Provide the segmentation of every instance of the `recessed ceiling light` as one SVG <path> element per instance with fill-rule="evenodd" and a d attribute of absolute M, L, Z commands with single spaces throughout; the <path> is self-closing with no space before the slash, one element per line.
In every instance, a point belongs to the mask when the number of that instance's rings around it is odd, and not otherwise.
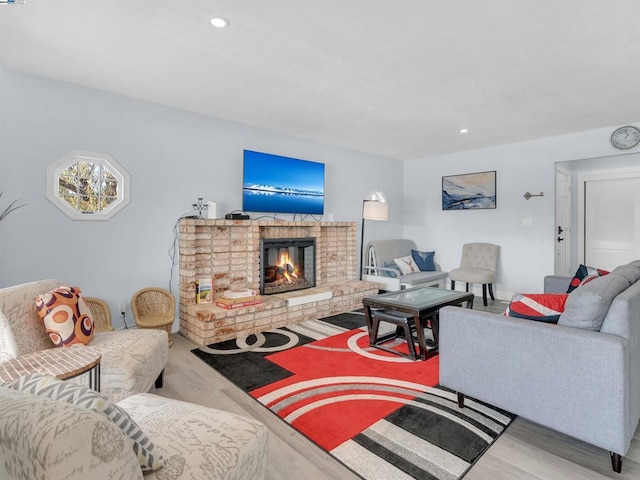
<path fill-rule="evenodd" d="M 459 132 L 461 134 L 466 134 L 470 131 L 468 129 L 464 128 L 462 129 L 460 129 Z"/>
<path fill-rule="evenodd" d="M 211 25 L 217 28 L 226 28 L 230 25 L 229 21 L 225 18 L 221 17 L 212 17 L 210 20 Z"/>

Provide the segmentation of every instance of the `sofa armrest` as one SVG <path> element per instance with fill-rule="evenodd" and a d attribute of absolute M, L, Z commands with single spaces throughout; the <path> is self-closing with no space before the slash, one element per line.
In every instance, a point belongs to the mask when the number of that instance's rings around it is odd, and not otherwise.
<path fill-rule="evenodd" d="M 362 269 L 362 280 L 377 284 L 378 290 L 391 291 L 396 291 L 401 289 L 400 276 L 401 278 L 401 272 L 396 269 L 384 267 L 364 266 Z M 381 275 L 382 272 L 388 272 L 390 276 Z"/>
<path fill-rule="evenodd" d="M 626 453 L 633 435 L 629 411 L 629 342 L 623 338 L 591 331 L 554 325 L 454 307 L 444 307 L 440 312 L 440 383 L 444 386 L 497 406 L 551 428 L 622 455 Z"/>
<path fill-rule="evenodd" d="M 388 278 L 399 278 L 403 275 L 399 269 L 385 267 L 369 266 L 362 266 L 363 274 L 377 276 L 384 276 L 386 275 L 381 275 L 377 272 L 385 272 L 389 273 Z"/>
<path fill-rule="evenodd" d="M 544 293 L 566 293 L 567 291 L 572 277 L 561 276 L 553 275 L 549 275 L 544 277 Z"/>
<path fill-rule="evenodd" d="M 0 289 L 0 334 L 0 362 L 22 355 L 54 347 L 47 333 L 43 323 L 36 313 L 35 300 L 37 296 L 66 283 L 59 280 L 51 279 L 32 282 Z"/>

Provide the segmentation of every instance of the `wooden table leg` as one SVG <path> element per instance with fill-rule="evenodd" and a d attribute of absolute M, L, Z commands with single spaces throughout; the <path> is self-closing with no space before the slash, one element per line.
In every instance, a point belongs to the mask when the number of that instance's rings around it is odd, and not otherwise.
<path fill-rule="evenodd" d="M 424 330 L 426 327 L 426 318 L 424 325 L 419 313 L 416 313 L 414 317 L 414 321 L 416 329 L 416 334 L 419 346 L 420 351 L 418 356 L 423 360 L 425 360 L 427 355 L 426 338 L 425 340 Z"/>
<path fill-rule="evenodd" d="M 431 318 L 430 320 L 431 324 L 431 329 L 432 331 L 435 348 L 436 352 L 438 350 L 439 344 L 439 312 L 435 312 Z"/>
<path fill-rule="evenodd" d="M 371 312 L 371 307 L 368 305 L 364 305 L 364 311 L 367 330 L 369 338 L 369 344 L 372 345 L 374 344 L 376 339 L 372 337 L 373 333 L 373 330 L 372 325 L 373 327 Z"/>

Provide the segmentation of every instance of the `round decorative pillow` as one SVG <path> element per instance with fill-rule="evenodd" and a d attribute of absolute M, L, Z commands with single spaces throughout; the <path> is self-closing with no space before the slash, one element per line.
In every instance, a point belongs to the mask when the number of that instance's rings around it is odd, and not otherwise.
<path fill-rule="evenodd" d="M 48 334 L 55 346 L 66 346 L 80 343 L 86 345 L 92 340 L 94 331 L 94 322 L 90 311 L 82 297 L 81 290 L 77 287 L 61 286 L 45 294 L 39 295 L 36 300 L 37 315 L 42 319 Z"/>

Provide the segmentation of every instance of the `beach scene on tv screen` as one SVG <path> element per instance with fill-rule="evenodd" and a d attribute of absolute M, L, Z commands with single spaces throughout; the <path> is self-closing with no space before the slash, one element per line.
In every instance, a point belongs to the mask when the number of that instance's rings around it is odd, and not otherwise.
<path fill-rule="evenodd" d="M 245 151 L 244 165 L 243 206 L 243 211 L 284 213 L 317 214 L 323 214 L 324 194 L 324 164 L 320 163 L 256 152 Z"/>

